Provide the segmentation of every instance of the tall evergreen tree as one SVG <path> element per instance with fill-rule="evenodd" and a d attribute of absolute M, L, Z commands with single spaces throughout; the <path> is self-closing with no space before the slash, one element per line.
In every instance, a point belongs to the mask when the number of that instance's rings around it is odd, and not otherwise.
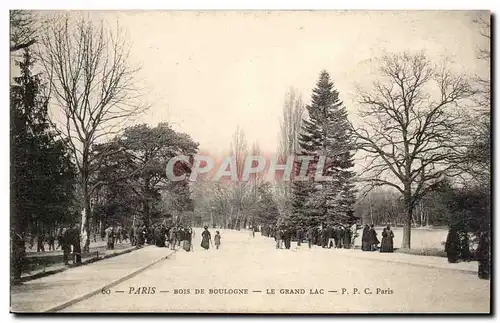
<path fill-rule="evenodd" d="M 34 62 L 29 49 L 25 49 L 22 60 L 16 63 L 20 66 L 20 76 L 15 78 L 10 92 L 11 102 L 11 195 L 12 204 L 11 224 L 16 232 L 25 232 L 30 226 L 34 232 L 46 231 L 55 227 L 56 223 L 60 224 L 70 220 L 70 209 L 74 199 L 75 170 L 67 151 L 65 143 L 61 140 L 56 139 L 55 133 L 50 125 L 47 112 L 48 99 L 41 94 L 43 86 L 40 74 L 33 74 L 31 70 Z"/>
<path fill-rule="evenodd" d="M 355 201 L 355 192 L 353 182 L 355 173 L 350 170 L 353 166 L 354 145 L 351 139 L 350 132 L 351 126 L 347 118 L 347 111 L 339 97 L 339 93 L 334 88 L 327 71 L 322 71 L 312 95 L 311 105 L 307 105 L 308 119 L 303 120 L 301 133 L 299 139 L 301 154 L 314 157 L 308 172 L 310 180 L 303 182 L 294 181 L 294 192 L 295 200 L 293 204 L 294 211 L 289 220 L 293 223 L 306 223 L 310 225 L 341 223 L 349 224 L 354 221 L 353 212 L 353 205 Z M 321 167 L 318 163 L 321 157 L 325 159 L 322 176 L 331 176 L 331 180 L 323 181 L 318 181 L 317 168 Z M 317 181 L 312 181 L 314 176 Z"/>

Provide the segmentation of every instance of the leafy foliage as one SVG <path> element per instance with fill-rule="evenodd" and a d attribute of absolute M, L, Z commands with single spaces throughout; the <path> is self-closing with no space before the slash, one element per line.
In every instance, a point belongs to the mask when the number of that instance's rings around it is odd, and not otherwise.
<path fill-rule="evenodd" d="M 94 146 L 93 153 L 107 157 L 99 162 L 100 166 L 95 180 L 105 191 L 105 198 L 103 202 L 108 208 L 116 204 L 116 210 L 125 214 L 140 213 L 145 224 L 149 224 L 152 217 L 157 217 L 167 213 L 189 211 L 193 211 L 193 205 L 187 180 L 175 182 L 168 181 L 166 175 L 166 165 L 171 158 L 177 155 L 193 155 L 197 150 L 197 145 L 187 134 L 175 132 L 167 123 L 161 123 L 157 126 L 152 128 L 145 124 L 133 126 L 125 129 L 123 133 L 110 142 Z M 176 163 L 174 170 L 178 176 L 183 173 L 189 176 L 190 172 L 190 166 L 183 163 Z M 166 210 L 162 209 L 162 205 L 166 206 Z M 106 151 L 105 155 L 101 151 Z"/>
<path fill-rule="evenodd" d="M 21 71 L 21 75 L 15 78 L 10 92 L 11 100 L 11 171 L 12 213 L 12 223 L 18 232 L 26 230 L 29 226 L 34 227 L 52 227 L 57 223 L 64 223 L 72 220 L 70 209 L 74 202 L 76 170 L 70 158 L 65 142 L 57 138 L 49 122 L 47 111 L 48 99 L 42 95 L 43 85 L 41 75 L 32 73 L 31 69 L 34 63 L 30 50 L 26 48 L 19 64 Z"/>

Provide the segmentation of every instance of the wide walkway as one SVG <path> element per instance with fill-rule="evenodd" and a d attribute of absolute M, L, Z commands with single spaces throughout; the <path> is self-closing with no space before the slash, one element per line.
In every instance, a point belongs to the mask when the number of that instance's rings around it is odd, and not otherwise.
<path fill-rule="evenodd" d="M 111 258 L 102 260 L 97 262 L 79 267 L 69 269 L 63 272 L 17 285 L 11 287 L 11 311 L 16 312 L 39 312 L 53 310 L 59 306 L 73 300 L 86 296 L 90 293 L 98 291 L 104 287 L 149 265 L 172 254 L 172 251 L 166 248 L 158 248 L 153 246 L 149 246 L 144 248 Z"/>
<path fill-rule="evenodd" d="M 24 281 L 39 277 L 49 273 L 59 272 L 69 269 L 63 262 L 63 253 L 60 249 L 55 251 L 45 252 L 27 253 L 27 260 L 30 264 L 26 265 L 24 272 L 22 274 L 22 280 Z M 106 258 L 124 253 L 136 249 L 136 247 L 132 246 L 128 243 L 123 243 L 121 244 L 116 244 L 114 250 L 107 250 L 105 245 L 97 247 L 91 247 L 89 253 L 84 253 L 82 259 L 82 263 L 92 262 L 98 259 Z M 70 256 L 70 266 L 75 264 Z M 56 257 L 57 262 L 51 262 L 54 257 Z"/>
<path fill-rule="evenodd" d="M 297 250 L 294 242 L 291 250 L 276 250 L 273 239 L 261 237 L 258 233 L 254 239 L 248 232 L 222 231 L 222 245 L 220 249 L 201 250 L 199 246 L 200 229 L 196 229 L 195 252 L 178 251 L 170 257 L 138 275 L 111 288 L 109 294 L 99 294 L 64 309 L 64 312 L 80 311 L 161 312 L 188 312 L 315 313 L 330 313 L 415 312 L 422 313 L 489 312 L 490 282 L 478 279 L 476 273 L 431 265 L 437 259 L 432 259 L 429 266 L 424 267 L 402 262 L 399 254 L 382 255 L 351 250 L 324 249 L 316 247 L 310 250 L 305 245 Z M 378 256 L 385 257 L 381 262 Z"/>

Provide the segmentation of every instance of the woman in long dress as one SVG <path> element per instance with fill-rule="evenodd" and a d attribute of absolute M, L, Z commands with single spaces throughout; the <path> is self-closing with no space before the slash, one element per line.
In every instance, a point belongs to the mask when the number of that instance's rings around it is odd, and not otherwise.
<path fill-rule="evenodd" d="M 447 254 L 448 262 L 450 263 L 454 263 L 458 262 L 460 255 L 460 238 L 458 232 L 456 228 L 452 226 L 449 230 L 445 245 L 445 251 Z"/>
<path fill-rule="evenodd" d="M 210 245 L 211 239 L 211 235 L 209 231 L 207 226 L 205 226 L 202 235 L 201 247 L 205 249 L 206 250 L 208 250 Z"/>
<path fill-rule="evenodd" d="M 380 252 L 393 252 L 394 248 L 393 249 L 393 244 L 394 234 L 390 228 L 390 226 L 388 226 L 383 230 L 382 235 L 382 240 L 380 250 Z"/>
<path fill-rule="evenodd" d="M 363 229 L 362 238 L 362 251 L 370 251 L 370 247 L 369 226 L 367 225 L 365 225 Z"/>

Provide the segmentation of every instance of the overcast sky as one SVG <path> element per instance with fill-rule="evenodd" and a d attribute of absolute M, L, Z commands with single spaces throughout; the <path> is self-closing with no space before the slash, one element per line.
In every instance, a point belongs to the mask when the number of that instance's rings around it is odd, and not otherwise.
<path fill-rule="evenodd" d="M 93 19 L 103 19 L 114 26 L 117 20 L 126 33 L 132 47 L 131 57 L 132 63 L 141 65 L 142 69 L 138 75 L 148 92 L 146 98 L 153 107 L 137 121 L 155 125 L 163 120 L 172 124 L 175 129 L 188 133 L 200 144 L 200 149 L 218 155 L 228 149 L 232 135 L 238 125 L 244 130 L 250 145 L 255 140 L 265 152 L 274 153 L 277 148 L 280 117 L 285 93 L 290 86 L 297 87 L 307 104 L 321 69 L 327 69 L 353 120 L 357 109 L 354 87 L 355 82 L 363 83 L 373 77 L 373 60 L 385 52 L 425 51 L 429 57 L 437 62 L 444 59 L 455 62 L 461 71 L 469 73 L 489 73 L 488 67 L 480 64 L 475 57 L 477 48 L 484 45 L 484 38 L 479 35 L 479 27 L 472 21 L 479 15 L 489 16 L 489 12 L 441 11 L 368 11 L 348 12 L 344 11 L 216 12 L 103 11 L 91 13 Z"/>

